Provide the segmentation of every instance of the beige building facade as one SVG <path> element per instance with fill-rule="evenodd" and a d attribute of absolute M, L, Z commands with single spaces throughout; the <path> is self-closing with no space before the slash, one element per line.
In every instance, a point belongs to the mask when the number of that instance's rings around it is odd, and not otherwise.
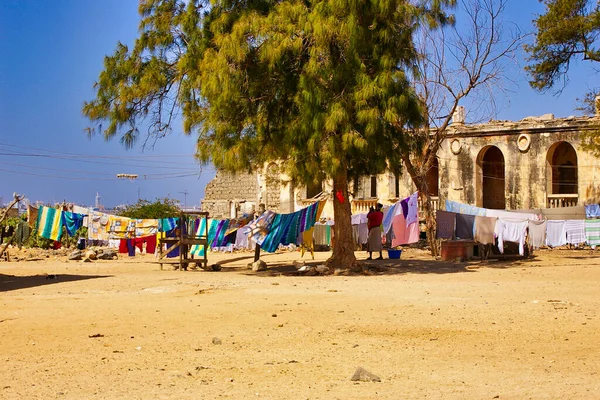
<path fill-rule="evenodd" d="M 495 121 L 483 124 L 471 125 L 456 123 L 449 128 L 448 135 L 437 154 L 437 161 L 429 172 L 428 181 L 435 208 L 443 208 L 446 199 L 488 208 L 513 210 L 518 209 L 553 208 L 596 203 L 600 201 L 600 159 L 582 148 L 580 134 L 585 131 L 600 129 L 600 116 L 555 118 L 550 114 L 539 117 L 529 117 L 519 121 Z M 331 197 L 332 187 L 329 181 L 315 187 L 293 187 L 285 175 L 279 173 L 276 163 L 271 163 L 257 173 L 230 175 L 219 172 L 206 188 L 202 208 L 216 218 L 233 218 L 242 214 L 253 212 L 262 203 L 268 209 L 281 213 L 294 212 L 312 203 L 319 195 Z M 408 196 L 416 190 L 407 172 L 397 177 L 391 171 L 375 176 L 365 176 L 350 184 L 353 213 L 366 212 L 369 207 L 379 202 L 389 204 Z M 329 202 L 322 215 L 333 219 L 333 205 Z"/>

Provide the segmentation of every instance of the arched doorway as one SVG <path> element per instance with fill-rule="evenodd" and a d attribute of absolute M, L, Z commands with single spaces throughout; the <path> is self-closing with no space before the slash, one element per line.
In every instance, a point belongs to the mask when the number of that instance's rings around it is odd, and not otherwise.
<path fill-rule="evenodd" d="M 429 191 L 429 195 L 433 197 L 439 197 L 439 166 L 438 159 L 434 158 L 432 163 L 427 173 L 427 184 Z"/>
<path fill-rule="evenodd" d="M 548 151 L 547 157 L 548 189 L 548 207 L 564 207 L 577 205 L 578 201 L 578 165 L 577 154 L 573 146 L 569 143 L 564 141 L 553 144 Z"/>
<path fill-rule="evenodd" d="M 501 150 L 495 146 L 488 146 L 481 150 L 477 158 L 477 177 L 478 183 L 477 204 L 483 208 L 496 209 L 505 209 L 505 164 L 504 157 Z"/>

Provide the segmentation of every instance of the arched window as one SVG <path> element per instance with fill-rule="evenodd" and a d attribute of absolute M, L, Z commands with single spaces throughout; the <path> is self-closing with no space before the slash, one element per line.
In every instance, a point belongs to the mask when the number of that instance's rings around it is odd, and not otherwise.
<path fill-rule="evenodd" d="M 505 164 L 504 157 L 501 150 L 495 146 L 487 146 L 481 150 L 477 158 L 477 204 L 483 208 L 496 209 L 505 209 L 506 200 L 505 191 Z"/>
<path fill-rule="evenodd" d="M 578 194 L 578 165 L 576 152 L 572 145 L 567 142 L 558 142 L 549 149 L 547 158 L 550 168 L 550 185 L 549 189 L 551 194 Z"/>
<path fill-rule="evenodd" d="M 547 207 L 551 208 L 576 206 L 578 203 L 578 163 L 577 154 L 573 146 L 567 142 L 562 141 L 552 145 L 548 151 L 547 156 L 547 196 L 548 202 Z"/>

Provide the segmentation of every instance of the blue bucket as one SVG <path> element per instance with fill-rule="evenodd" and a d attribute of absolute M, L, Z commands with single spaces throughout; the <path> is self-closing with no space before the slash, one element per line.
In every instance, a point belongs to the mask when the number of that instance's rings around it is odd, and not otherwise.
<path fill-rule="evenodd" d="M 402 251 L 403 250 L 399 250 L 389 249 L 387 250 L 389 259 L 400 259 Z"/>

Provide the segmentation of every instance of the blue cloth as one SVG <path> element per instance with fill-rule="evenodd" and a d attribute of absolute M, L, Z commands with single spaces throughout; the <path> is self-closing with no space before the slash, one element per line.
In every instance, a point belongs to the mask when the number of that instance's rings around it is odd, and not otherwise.
<path fill-rule="evenodd" d="M 585 205 L 586 218 L 590 219 L 591 218 L 596 218 L 600 217 L 600 205 L 598 204 L 592 204 L 590 205 Z"/>
<path fill-rule="evenodd" d="M 167 253 L 166 257 L 169 258 L 179 257 L 180 253 L 180 246 L 176 246 L 175 248 L 168 253 Z M 176 233 L 174 229 L 170 229 L 172 230 L 167 231 L 166 236 L 172 238 L 176 237 Z M 167 249 L 174 244 L 170 243 L 165 245 Z M 134 247 L 134 252 L 135 250 L 135 245 Z"/>
<path fill-rule="evenodd" d="M 206 227 L 207 223 L 206 218 L 201 218 L 198 222 L 198 226 L 195 232 L 195 238 L 202 238 L 206 232 Z M 199 256 L 204 257 L 205 247 L 206 246 L 197 244 L 192 246 L 190 250 L 190 254 Z"/>
<path fill-rule="evenodd" d="M 135 247 L 134 240 L 132 239 L 126 239 L 127 246 L 128 252 L 128 256 L 132 257 L 135 256 Z"/>
<path fill-rule="evenodd" d="M 446 200 L 445 205 L 446 203 L 446 211 L 451 212 L 462 214 L 480 216 L 486 216 L 487 209 L 470 205 L 449 200 Z"/>
<path fill-rule="evenodd" d="M 384 210 L 383 229 L 383 233 L 386 234 L 390 229 L 392 225 L 392 222 L 396 214 L 398 206 L 399 207 L 401 207 L 400 202 L 396 202 L 391 206 Z"/>
<path fill-rule="evenodd" d="M 229 219 L 225 219 L 227 220 L 220 220 L 217 228 L 217 232 L 215 234 L 215 240 L 213 241 L 212 248 L 224 246 L 223 245 L 225 244 L 223 244 L 225 236 L 225 232 L 227 231 L 229 224 Z"/>
<path fill-rule="evenodd" d="M 62 222 L 66 229 L 68 236 L 74 237 L 78 229 L 82 226 L 85 215 L 66 211 L 62 213 Z"/>
<path fill-rule="evenodd" d="M 163 218 L 158 220 L 158 227 L 160 232 L 167 232 L 172 230 L 176 228 L 179 218 Z"/>
<path fill-rule="evenodd" d="M 208 248 L 211 248 L 215 238 L 216 229 L 217 229 L 219 222 L 219 220 L 212 219 L 209 227 L 208 234 Z"/>
<path fill-rule="evenodd" d="M 299 234 L 312 228 L 316 221 L 316 215 L 318 210 L 319 201 L 305 208 L 296 212 L 288 214 L 274 214 L 273 220 L 269 225 L 269 231 L 260 244 L 261 248 L 268 252 L 275 252 L 278 248 L 280 244 L 286 245 L 291 243 L 295 243 Z"/>

